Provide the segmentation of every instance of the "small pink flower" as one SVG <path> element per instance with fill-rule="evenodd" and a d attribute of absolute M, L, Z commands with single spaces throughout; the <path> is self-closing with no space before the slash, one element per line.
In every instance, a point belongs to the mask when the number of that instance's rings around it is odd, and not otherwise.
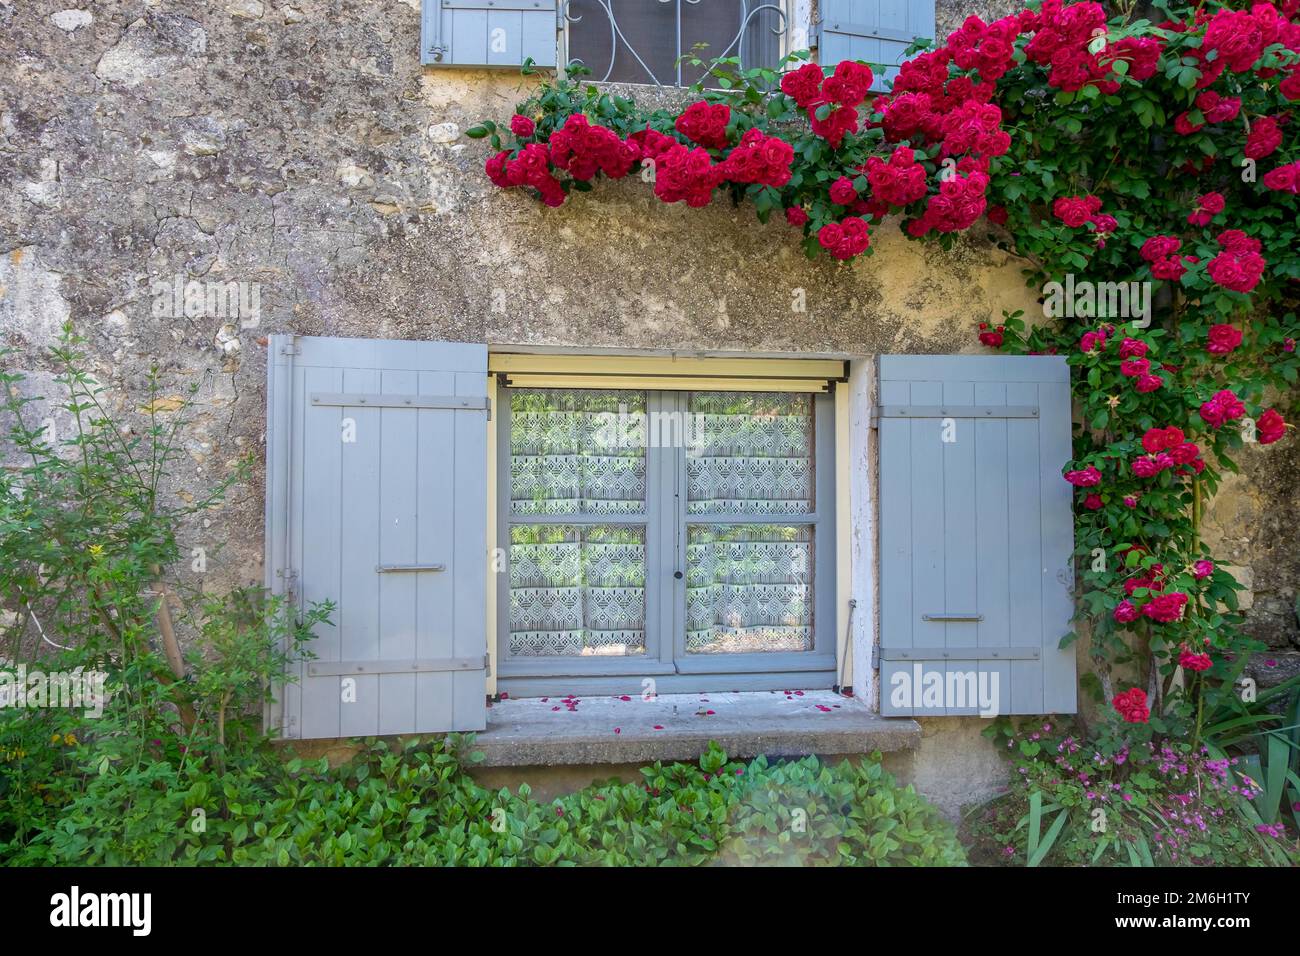
<path fill-rule="evenodd" d="M 1193 569 L 1195 577 L 1199 579 L 1207 577 L 1213 574 L 1214 570 L 1214 563 L 1209 560 L 1203 559 L 1195 562 Z"/>

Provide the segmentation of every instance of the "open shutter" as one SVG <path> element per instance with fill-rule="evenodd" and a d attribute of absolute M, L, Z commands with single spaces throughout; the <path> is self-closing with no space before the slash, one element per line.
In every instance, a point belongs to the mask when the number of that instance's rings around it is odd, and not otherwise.
<path fill-rule="evenodd" d="M 521 67 L 529 57 L 537 67 L 555 68 L 557 60 L 557 15 L 556 0 L 422 0 L 421 63 L 427 65 L 483 67 Z"/>
<path fill-rule="evenodd" d="M 984 709 L 970 691 L 996 701 L 997 714 L 1075 713 L 1077 703 L 1074 648 L 1059 649 L 1059 641 L 1071 628 L 1073 527 L 1071 490 L 1060 471 L 1071 456 L 1071 412 L 1068 369 L 1062 356 L 881 356 L 879 363 L 879 404 L 881 604 L 880 669 L 882 714 L 916 716 L 977 713 Z"/>
<path fill-rule="evenodd" d="M 478 730 L 485 728 L 486 622 L 487 351 L 484 345 L 272 335 L 268 366 L 267 583 L 274 593 L 288 593 L 299 607 L 331 599 L 336 605 L 331 624 L 320 626 L 308 648 L 316 657 L 293 664 L 297 681 L 284 686 L 268 717 L 285 738 L 318 738 Z"/>
<path fill-rule="evenodd" d="M 884 91 L 897 73 L 897 67 L 904 59 L 903 53 L 917 37 L 933 38 L 935 34 L 935 0 L 820 0 L 821 18 L 819 25 L 819 58 L 822 65 L 833 66 L 843 60 L 862 60 L 872 65 L 877 77 L 872 89 Z M 876 64 L 888 64 L 889 70 L 881 70 Z"/>

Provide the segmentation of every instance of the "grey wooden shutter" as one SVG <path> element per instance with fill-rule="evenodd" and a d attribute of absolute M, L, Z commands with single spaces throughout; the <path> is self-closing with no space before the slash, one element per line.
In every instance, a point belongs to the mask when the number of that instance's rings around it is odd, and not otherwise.
<path fill-rule="evenodd" d="M 882 714 L 915 716 L 977 712 L 978 708 L 950 694 L 935 708 L 922 696 L 905 694 L 900 705 L 892 690 L 914 688 L 932 672 L 969 689 L 969 675 L 986 674 L 990 696 L 996 673 L 999 714 L 1075 713 L 1077 703 L 1074 648 L 1059 649 L 1059 640 L 1070 630 L 1073 536 L 1071 487 L 1061 478 L 1061 468 L 1071 457 L 1071 410 L 1067 362 L 1056 356 L 882 356 L 879 361 L 880 575 L 881 594 L 880 669 Z"/>
<path fill-rule="evenodd" d="M 935 0 L 820 0 L 821 18 L 819 24 L 819 59 L 824 65 L 833 66 L 843 60 L 861 60 L 873 65 L 876 75 L 875 90 L 887 90 L 885 81 L 893 79 L 908 47 L 916 37 L 933 38 L 935 34 Z M 882 71 L 876 64 L 888 64 L 890 68 Z"/>
<path fill-rule="evenodd" d="M 486 485 L 487 351 L 485 345 L 272 335 L 268 365 L 267 492 L 267 583 L 274 593 L 289 593 L 298 606 L 332 599 L 337 605 L 330 625 L 320 626 L 309 648 L 316 658 L 294 664 L 297 682 L 286 685 L 267 717 L 289 739 L 479 730 L 485 727 L 486 623 Z"/>
<path fill-rule="evenodd" d="M 557 0 L 423 0 L 421 35 L 421 63 L 427 65 L 492 67 L 520 67 L 529 57 L 537 67 L 555 68 L 557 60 Z"/>

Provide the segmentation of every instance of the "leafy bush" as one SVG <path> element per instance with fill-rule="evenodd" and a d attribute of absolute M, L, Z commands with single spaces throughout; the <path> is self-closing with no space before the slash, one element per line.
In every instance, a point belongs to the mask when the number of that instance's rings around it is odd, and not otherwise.
<path fill-rule="evenodd" d="M 901 789 L 880 765 L 878 754 L 859 763 L 824 764 L 814 757 L 786 762 L 733 762 L 714 744 L 696 765 L 678 763 L 644 768 L 641 783 L 599 783 L 549 803 L 534 801 L 526 784 L 516 793 L 483 789 L 464 770 L 473 760 L 472 739 L 453 736 L 444 740 L 370 741 L 356 758 L 332 770 L 324 760 L 282 762 L 271 748 L 258 748 L 241 764 L 221 774 L 206 760 L 165 757 L 84 774 L 83 788 L 30 844 L 0 862 L 105 865 L 235 864 L 248 865 L 471 865 L 475 866 L 779 864 L 792 865 L 963 865 L 964 856 L 950 824 L 909 786 Z"/>

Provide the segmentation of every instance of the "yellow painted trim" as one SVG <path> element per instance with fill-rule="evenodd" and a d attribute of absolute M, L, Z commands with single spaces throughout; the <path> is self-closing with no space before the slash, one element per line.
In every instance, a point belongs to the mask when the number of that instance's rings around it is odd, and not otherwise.
<path fill-rule="evenodd" d="M 714 376 L 725 378 L 838 379 L 844 375 L 845 362 L 839 360 L 825 359 L 770 359 L 716 358 L 610 355 L 548 355 L 509 353 L 494 353 L 489 355 L 489 372 L 631 376 L 645 375 L 679 377 L 690 376 Z"/>
<path fill-rule="evenodd" d="M 488 375 L 487 396 L 491 412 L 487 425 L 487 512 L 485 552 L 484 557 L 487 565 L 486 612 L 485 616 L 489 662 L 489 674 L 486 680 L 486 695 L 491 696 L 496 693 L 497 677 L 497 563 L 495 559 L 495 550 L 497 546 L 497 447 L 498 393 L 496 376 Z"/>
<path fill-rule="evenodd" d="M 851 686 L 853 682 L 853 664 L 852 645 L 848 631 L 850 616 L 849 602 L 852 595 L 852 529 L 851 496 L 852 448 L 850 421 L 849 388 L 843 383 L 834 392 L 836 527 L 836 561 L 837 661 L 844 661 L 838 678 L 842 686 Z"/>
<path fill-rule="evenodd" d="M 598 375 L 562 374 L 528 374 L 510 373 L 507 380 L 512 387 L 527 388 L 624 389 L 738 391 L 825 392 L 826 379 L 739 378 Z"/>

